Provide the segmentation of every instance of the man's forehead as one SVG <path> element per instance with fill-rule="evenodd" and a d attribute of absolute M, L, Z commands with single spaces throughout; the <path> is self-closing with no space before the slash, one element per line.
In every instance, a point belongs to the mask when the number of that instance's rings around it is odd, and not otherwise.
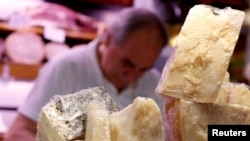
<path fill-rule="evenodd" d="M 137 62 L 134 60 L 127 58 L 122 58 L 121 61 L 122 59 L 122 63 L 130 66 L 134 68 L 135 69 L 142 70 L 146 70 L 151 68 L 152 66 L 152 64 L 146 64 L 146 62 Z"/>
<path fill-rule="evenodd" d="M 155 63 L 154 62 L 159 54 L 160 51 L 153 51 L 147 50 L 143 49 L 145 50 L 136 49 L 130 48 L 132 49 L 125 49 L 119 48 L 121 49 L 120 54 L 121 58 L 140 68 L 148 68 L 153 67 L 151 66 Z"/>
<path fill-rule="evenodd" d="M 162 42 L 159 33 L 153 29 L 148 29 L 142 28 L 137 30 L 136 30 L 130 33 L 126 38 L 124 41 L 123 45 L 125 46 L 132 47 L 135 49 L 141 49 L 145 50 L 150 49 L 155 49 L 157 50 L 162 48 Z"/>

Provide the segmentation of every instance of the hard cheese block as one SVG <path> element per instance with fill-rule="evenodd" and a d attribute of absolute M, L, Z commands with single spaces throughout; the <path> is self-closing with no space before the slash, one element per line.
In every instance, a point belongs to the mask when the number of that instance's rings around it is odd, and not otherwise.
<path fill-rule="evenodd" d="M 175 52 L 166 63 L 159 84 L 156 89 L 156 92 L 163 96 L 171 96 L 177 98 L 199 102 L 210 103 L 214 102 L 218 94 L 219 90 L 228 68 L 229 63 L 237 41 L 244 18 L 245 12 L 230 8 L 220 9 L 205 5 L 196 5 L 190 9 L 190 10 L 182 27 L 177 39 Z"/>
<path fill-rule="evenodd" d="M 250 91 L 247 85 L 243 83 L 233 83 L 229 81 L 229 73 L 226 73 L 226 75 L 221 86 L 217 99 L 214 103 L 199 103 L 188 101 L 183 100 L 171 97 L 166 98 L 165 103 L 164 123 L 166 131 L 166 136 L 168 141 L 190 141 L 188 140 L 197 141 L 207 141 L 207 125 L 215 124 L 224 124 L 228 125 L 233 124 L 237 124 L 250 125 Z"/>
<path fill-rule="evenodd" d="M 119 112 L 115 112 L 110 115 L 110 129 L 111 141 L 164 141 L 164 134 L 162 117 L 158 106 L 153 99 L 149 98 L 137 97 L 132 104 L 131 104 L 120 111 Z"/>
<path fill-rule="evenodd" d="M 230 82 L 228 78 L 227 78 L 224 80 L 217 98 L 216 99 L 215 103 L 230 104 L 237 104 L 250 107 L 250 93 L 249 86 L 243 83 L 236 83 Z"/>
<path fill-rule="evenodd" d="M 91 103 L 88 108 L 89 109 L 87 121 L 87 128 L 85 136 L 85 141 L 101 141 L 99 140 L 106 141 L 164 141 L 164 134 L 162 117 L 158 106 L 153 99 L 149 98 L 137 97 L 132 103 L 120 111 L 112 113 L 107 116 L 106 110 L 97 102 Z"/>
<path fill-rule="evenodd" d="M 164 125 L 165 125 L 167 141 L 207 141 L 207 129 L 208 125 L 224 124 L 228 125 L 232 124 L 245 125 L 250 125 L 250 107 L 244 106 L 245 105 L 233 104 L 209 103 L 199 103 L 172 98 L 168 97 L 170 98 L 166 100 L 165 107 L 165 114 Z"/>
<path fill-rule="evenodd" d="M 87 122 L 85 136 L 85 141 L 111 141 L 110 136 L 110 128 L 109 113 L 107 109 L 105 109 L 105 106 L 97 101 L 93 101 L 89 103 L 87 110 Z"/>
<path fill-rule="evenodd" d="M 110 113 L 118 111 L 119 109 L 116 103 L 112 99 L 106 90 L 102 87 L 94 87 L 77 92 L 73 94 L 69 94 L 62 96 L 56 96 L 48 103 L 41 109 L 40 115 L 37 128 L 38 130 L 37 141 L 62 141 L 79 140 L 83 140 L 85 137 L 87 113 L 87 109 L 89 102 L 95 100 L 102 104 L 108 111 Z"/>

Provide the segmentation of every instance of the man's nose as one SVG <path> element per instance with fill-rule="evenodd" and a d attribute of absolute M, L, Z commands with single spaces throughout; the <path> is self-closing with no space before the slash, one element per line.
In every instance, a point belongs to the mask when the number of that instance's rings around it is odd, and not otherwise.
<path fill-rule="evenodd" d="M 127 74 L 127 79 L 131 81 L 135 80 L 136 79 L 140 76 L 141 76 L 144 71 L 143 71 L 139 69 L 133 68 L 134 69 L 130 69 Z"/>

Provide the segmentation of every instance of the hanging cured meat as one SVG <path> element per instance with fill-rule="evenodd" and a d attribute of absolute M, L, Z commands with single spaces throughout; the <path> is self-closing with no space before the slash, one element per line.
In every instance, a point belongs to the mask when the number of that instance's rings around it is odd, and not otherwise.
<path fill-rule="evenodd" d="M 34 5 L 29 7 L 25 7 L 24 9 L 16 11 L 12 14 L 12 16 L 17 17 L 26 17 L 27 20 L 28 18 L 27 24 L 30 26 L 43 26 L 41 27 L 49 26 L 53 26 L 62 28 L 66 30 L 81 31 L 90 31 L 96 32 L 97 28 L 97 21 L 94 19 L 90 17 L 75 11 L 65 6 L 57 4 L 51 3 L 41 3 L 38 5 Z"/>

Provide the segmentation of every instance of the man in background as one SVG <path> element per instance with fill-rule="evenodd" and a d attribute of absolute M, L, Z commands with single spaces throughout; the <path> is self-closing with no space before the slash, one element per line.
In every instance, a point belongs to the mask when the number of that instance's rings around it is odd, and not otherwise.
<path fill-rule="evenodd" d="M 85 47 L 71 50 L 54 58 L 48 62 L 46 64 L 40 71 L 34 86 L 24 104 L 19 107 L 17 116 L 12 125 L 9 129 L 5 136 L 4 141 L 35 141 L 37 122 L 41 108 L 55 95 L 63 95 L 73 93 L 90 87 L 101 86 L 105 87 L 116 102 L 123 108 L 132 103 L 132 102 L 137 96 L 146 97 L 151 97 L 158 103 L 160 108 L 162 107 L 160 98 L 155 96 L 155 89 L 160 77 L 160 73 L 153 66 L 158 56 L 167 42 L 166 30 L 160 20 L 153 14 L 145 9 L 133 8 L 125 8 L 118 13 L 113 20 L 108 23 L 105 32 L 91 42 Z"/>

